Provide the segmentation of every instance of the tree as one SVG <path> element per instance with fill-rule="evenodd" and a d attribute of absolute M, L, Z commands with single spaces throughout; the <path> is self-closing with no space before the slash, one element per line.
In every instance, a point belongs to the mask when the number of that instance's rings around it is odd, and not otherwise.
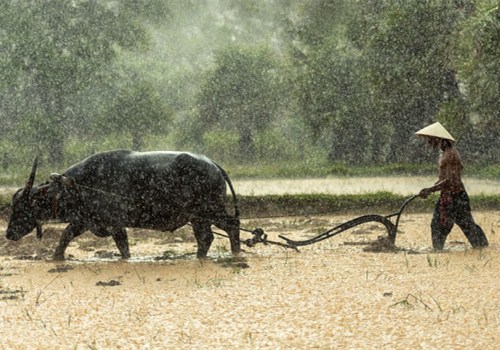
<path fill-rule="evenodd" d="M 377 17 L 369 16 L 364 18 L 364 25 L 370 28 L 365 38 L 356 30 L 351 30 L 366 58 L 368 82 L 377 106 L 377 112 L 384 124 L 388 125 L 390 138 L 388 160 L 395 162 L 403 162 L 410 157 L 418 157 L 418 152 L 411 142 L 415 130 L 432 121 L 438 113 L 442 105 L 459 97 L 458 83 L 451 58 L 452 41 L 456 26 L 462 11 L 453 2 L 428 0 L 415 2 L 385 2 L 385 6 L 380 6 Z"/>
<path fill-rule="evenodd" d="M 117 56 L 118 48 L 134 48 L 147 43 L 147 37 L 144 29 L 123 10 L 117 2 L 89 0 L 71 0 L 19 1 L 10 0 L 2 2 L 1 9 L 0 28 L 2 57 L 0 70 L 1 74 L 8 77 L 9 85 L 20 91 L 26 104 L 23 114 L 17 116 L 19 120 L 35 115 L 51 128 L 52 137 L 46 138 L 43 146 L 48 148 L 49 162 L 56 164 L 62 162 L 65 137 L 70 133 L 72 121 L 78 118 L 72 108 L 72 101 L 78 93 L 89 86 L 100 83 L 105 75 L 104 70 Z M 33 134 L 39 132 L 36 128 L 31 130 Z M 34 114 L 25 112 L 36 110 Z"/>
<path fill-rule="evenodd" d="M 325 1 L 321 0 L 307 3 L 297 8 L 298 20 L 290 24 L 288 31 L 292 44 L 288 48 L 289 56 L 292 60 L 295 94 L 300 110 L 300 115 L 310 132 L 313 141 L 317 146 L 327 149 L 330 161 L 363 162 L 369 159 L 369 150 L 372 144 L 371 105 L 371 97 L 363 76 L 363 59 L 358 49 L 347 42 L 344 34 L 349 20 L 352 16 L 348 1 Z"/>
<path fill-rule="evenodd" d="M 268 50 L 259 48 L 242 48 L 233 46 L 219 52 L 215 58 L 215 68 L 208 75 L 202 86 L 197 105 L 199 112 L 198 117 L 202 128 L 208 130 L 215 128 L 237 132 L 239 136 L 239 146 L 240 156 L 244 159 L 253 159 L 255 154 L 254 143 L 255 134 L 265 129 L 273 119 L 276 106 L 276 101 L 274 97 L 273 80 L 273 70 L 275 66 Z"/>
<path fill-rule="evenodd" d="M 473 148 L 474 143 L 470 142 L 471 146 L 471 153 L 476 157 L 480 154 L 484 156 L 490 154 L 488 158 L 498 162 L 500 158 L 500 141 L 498 136 L 500 132 L 500 13 L 500 7 L 497 0 L 479 0 L 473 14 L 461 23 L 461 29 L 457 43 L 455 59 L 458 67 L 458 73 L 464 87 L 463 93 L 468 103 L 472 121 L 477 130 L 475 138 L 481 140 L 482 149 L 476 144 Z"/>
<path fill-rule="evenodd" d="M 336 45 L 325 44 L 309 63 L 307 67 L 308 73 L 303 79 L 301 86 L 310 99 L 304 106 L 303 118 L 320 145 L 328 150 L 328 156 L 330 161 L 344 161 L 350 163 L 363 163 L 370 159 L 368 152 L 372 142 L 371 103 L 369 91 L 363 83 L 362 68 L 362 61 L 357 51 L 348 48 L 338 49 Z"/>
<path fill-rule="evenodd" d="M 96 123 L 97 128 L 102 132 L 107 134 L 116 133 L 125 133 L 132 136 L 132 149 L 137 151 L 142 150 L 144 143 L 144 137 L 148 134 L 159 134 L 166 135 L 172 118 L 172 113 L 166 105 L 161 97 L 149 82 L 138 79 L 130 82 L 120 89 L 111 106 L 100 121 Z"/>

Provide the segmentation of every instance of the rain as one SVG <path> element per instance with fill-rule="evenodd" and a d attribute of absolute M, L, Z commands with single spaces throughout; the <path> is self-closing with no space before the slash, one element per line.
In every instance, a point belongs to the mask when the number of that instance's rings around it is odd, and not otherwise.
<path fill-rule="evenodd" d="M 344 163 L 351 165 L 364 165 L 414 162 L 425 163 L 432 159 L 412 137 L 413 132 L 435 120 L 442 121 L 461 141 L 464 160 L 483 165 L 499 162 L 499 94 L 497 21 L 494 1 L 434 1 L 412 2 L 386 1 L 369 3 L 342 1 L 172 1 L 150 0 L 146 1 L 7 1 L 2 4 L 1 26 L 2 64 L 0 147 L 3 167 L 30 163 L 34 154 L 39 154 L 52 166 L 68 165 L 93 153 L 111 148 L 193 150 L 226 162 L 260 162 L 283 163 L 315 160 L 321 164 Z"/>
<path fill-rule="evenodd" d="M 373 0 L 5 0 L 0 3 L 0 309 L 0 328 L 8 328 L 6 348 L 314 348 L 441 347 L 494 348 L 499 338 L 498 288 L 495 281 L 500 184 L 500 8 L 497 0 Z M 297 252 L 267 243 L 244 249 L 243 258 L 232 258 L 228 238 L 216 237 L 206 260 L 196 259 L 196 242 L 189 224 L 172 232 L 152 231 L 158 227 L 129 227 L 130 260 L 120 260 L 113 240 L 86 233 L 69 243 L 65 264 L 50 260 L 66 225 L 56 220 L 58 202 L 52 199 L 42 241 L 31 233 L 17 243 L 4 238 L 17 189 L 25 185 L 36 156 L 38 168 L 34 186 L 52 184 L 53 176 L 93 155 L 112 150 L 193 152 L 205 156 L 227 172 L 237 193 L 226 194 L 240 201 L 242 241 L 261 226 L 272 243 L 282 234 L 300 242 L 359 215 L 390 215 L 409 197 L 437 181 L 439 152 L 414 135 L 417 130 L 438 121 L 455 137 L 464 167 L 463 176 L 474 214 L 491 244 L 486 250 L 472 249 L 461 230 L 454 226 L 444 254 L 432 251 L 430 227 L 436 196 L 411 202 L 403 213 L 394 250 L 379 255 L 362 248 L 386 234 L 382 226 L 368 225 Z M 126 213 L 104 212 L 111 205 L 92 193 L 95 211 L 117 220 L 144 209 L 127 207 L 133 193 L 152 206 L 164 199 L 150 187 L 151 197 L 121 187 L 126 177 L 112 172 L 99 195 L 116 185 L 120 197 L 114 198 Z M 126 176 L 152 184 L 158 179 L 142 169 Z M 465 298 L 459 291 L 471 287 L 479 299 Z M 173 202 L 189 202 L 181 194 Z M 486 335 L 474 340 L 466 333 Z M 33 340 L 21 334 L 33 330 Z"/>

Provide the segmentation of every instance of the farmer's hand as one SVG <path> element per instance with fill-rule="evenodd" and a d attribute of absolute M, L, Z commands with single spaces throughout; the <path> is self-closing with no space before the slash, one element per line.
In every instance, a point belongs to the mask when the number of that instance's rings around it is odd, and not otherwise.
<path fill-rule="evenodd" d="M 418 196 L 425 199 L 426 198 L 433 192 L 428 188 L 425 188 L 423 189 L 419 192 Z"/>

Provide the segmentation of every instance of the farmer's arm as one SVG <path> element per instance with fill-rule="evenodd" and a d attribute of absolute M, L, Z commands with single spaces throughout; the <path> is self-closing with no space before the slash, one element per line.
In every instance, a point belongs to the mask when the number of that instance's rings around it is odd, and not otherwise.
<path fill-rule="evenodd" d="M 422 189 L 419 194 L 419 197 L 426 198 L 430 194 L 439 191 L 451 191 L 455 188 L 459 188 L 461 185 L 461 174 L 462 166 L 459 156 L 454 152 L 445 152 L 440 162 L 439 175 L 438 181 L 432 186 L 427 188 Z"/>
<path fill-rule="evenodd" d="M 432 193 L 436 192 L 437 191 L 442 191 L 446 186 L 449 182 L 449 178 L 446 178 L 442 180 L 438 180 L 433 186 L 426 188 L 422 189 L 419 193 L 418 196 L 422 198 L 425 198 Z"/>

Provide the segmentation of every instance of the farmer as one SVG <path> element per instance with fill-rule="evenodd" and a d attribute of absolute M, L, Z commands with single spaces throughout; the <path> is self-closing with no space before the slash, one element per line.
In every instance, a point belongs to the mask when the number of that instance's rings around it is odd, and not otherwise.
<path fill-rule="evenodd" d="M 436 203 L 431 226 L 433 248 L 437 250 L 442 250 L 447 237 L 455 223 L 459 226 L 473 247 L 481 247 L 488 246 L 488 241 L 482 228 L 474 222 L 471 212 L 469 198 L 461 179 L 461 175 L 463 167 L 460 156 L 454 145 L 455 140 L 447 130 L 438 122 L 437 122 L 416 132 L 415 134 L 426 138 L 428 143 L 434 148 L 439 147 L 442 152 L 439 161 L 439 177 L 437 182 L 433 186 L 420 190 L 419 197 L 425 198 L 433 192 L 440 191 L 440 197 Z"/>

